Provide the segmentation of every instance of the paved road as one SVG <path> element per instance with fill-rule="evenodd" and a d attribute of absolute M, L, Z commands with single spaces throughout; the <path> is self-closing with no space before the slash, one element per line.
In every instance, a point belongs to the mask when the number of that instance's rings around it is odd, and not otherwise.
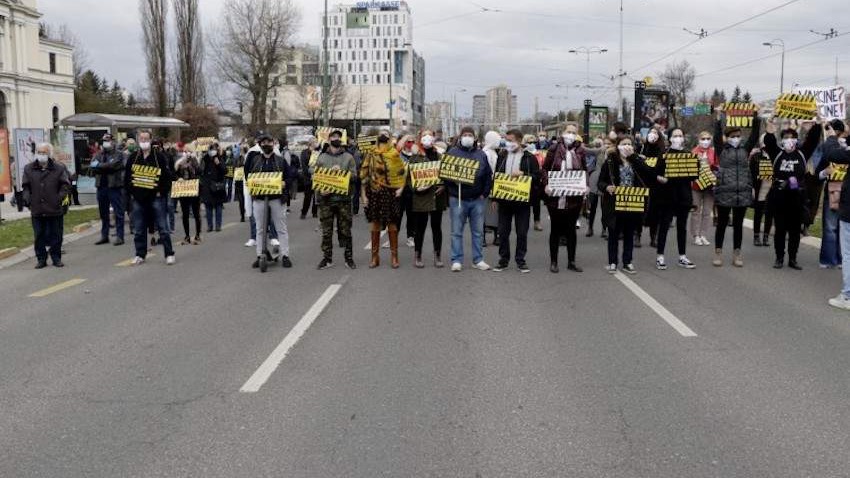
<path fill-rule="evenodd" d="M 90 240 L 69 245 L 65 269 L 32 270 L 29 262 L 1 272 L 0 296 L 0 477 L 374 477 L 378 476 L 561 477 L 850 477 L 850 316 L 825 305 L 840 283 L 839 272 L 816 270 L 816 250 L 806 247 L 801 256 L 805 271 L 773 271 L 770 250 L 746 248 L 746 268 L 711 268 L 708 247 L 690 251 L 698 269 L 654 271 L 654 254 L 647 247 L 637 252 L 638 275 L 625 282 L 604 273 L 604 244 L 599 238 L 581 239 L 579 255 L 585 274 L 549 274 L 545 234 L 532 232 L 530 263 L 533 273 L 417 270 L 410 266 L 410 250 L 403 250 L 404 268 L 369 271 L 365 220 L 355 221 L 357 271 L 314 269 L 320 258 L 316 222 L 291 219 L 294 270 L 276 268 L 263 275 L 249 267 L 254 254 L 243 245 L 248 231 L 228 208 L 225 232 L 208 235 L 203 245 L 178 247 L 176 267 L 164 266 L 161 251 L 141 268 L 116 267 L 131 256 L 131 247 L 93 246 Z M 239 391 L 279 345 L 336 283 L 342 286 L 256 393 Z M 85 281 L 37 298 L 28 295 L 75 278 Z M 664 320 L 678 320 L 697 336 L 685 337 Z"/>

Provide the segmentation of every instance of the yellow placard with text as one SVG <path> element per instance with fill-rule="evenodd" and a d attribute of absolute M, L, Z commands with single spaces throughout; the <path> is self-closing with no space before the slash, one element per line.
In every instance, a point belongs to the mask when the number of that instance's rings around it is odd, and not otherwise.
<path fill-rule="evenodd" d="M 428 187 L 436 185 L 441 182 L 440 175 L 440 161 L 428 161 L 425 162 L 409 164 L 408 167 L 412 186 L 415 190 L 421 187 Z"/>
<path fill-rule="evenodd" d="M 829 176 L 829 181 L 839 182 L 843 182 L 846 176 L 848 168 L 848 165 L 844 164 L 838 164 L 832 163 L 829 165 L 833 168 L 833 172 Z"/>
<path fill-rule="evenodd" d="M 258 173 L 250 173 L 247 178 L 247 184 L 250 196 L 263 196 L 278 195 L 282 194 L 284 186 L 283 181 L 283 172 L 260 172 Z"/>
<path fill-rule="evenodd" d="M 316 168 L 313 173 L 312 182 L 313 189 L 317 192 L 324 193 L 329 193 L 343 195 L 349 194 L 350 186 L 351 172 L 347 170 L 335 170 L 328 168 Z"/>
<path fill-rule="evenodd" d="M 238 167 L 233 170 L 235 171 L 234 172 L 233 177 L 234 181 L 244 181 L 245 175 L 244 171 L 244 167 Z"/>
<path fill-rule="evenodd" d="M 441 160 L 440 175 L 441 178 L 447 180 L 463 184 L 471 185 L 475 183 L 476 176 L 480 167 L 480 162 L 475 159 L 470 159 L 447 155 L 444 155 Z"/>
<path fill-rule="evenodd" d="M 505 173 L 495 173 L 493 188 L 491 195 L 491 199 L 503 200 L 521 202 L 530 202 L 530 194 L 532 178 L 529 176 L 522 176 L 514 177 Z"/>
<path fill-rule="evenodd" d="M 811 120 L 817 117 L 818 110 L 815 96 L 787 93 L 782 95 L 776 100 L 775 112 L 775 116 L 779 118 L 790 119 Z"/>
<path fill-rule="evenodd" d="M 182 179 L 172 183 L 171 196 L 173 198 L 187 198 L 198 197 L 199 193 L 199 179 L 187 180 L 182 180 Z"/>
<path fill-rule="evenodd" d="M 667 178 L 695 178 L 699 176 L 700 168 L 699 158 L 694 153 L 687 152 L 683 153 L 668 153 L 664 155 L 665 163 L 665 169 L 664 176 Z"/>
<path fill-rule="evenodd" d="M 161 172 L 161 168 L 154 166 L 150 166 L 138 164 L 133 164 L 131 170 L 131 182 L 133 187 L 151 190 L 156 188 Z"/>
<path fill-rule="evenodd" d="M 649 188 L 641 187 L 635 187 L 617 186 L 615 192 L 615 210 L 619 212 L 627 212 L 644 213 L 646 206 L 646 202 L 649 195 Z"/>

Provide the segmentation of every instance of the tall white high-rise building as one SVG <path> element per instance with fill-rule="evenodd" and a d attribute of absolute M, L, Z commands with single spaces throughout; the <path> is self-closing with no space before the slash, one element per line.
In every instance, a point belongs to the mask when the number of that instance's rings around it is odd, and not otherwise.
<path fill-rule="evenodd" d="M 502 125 L 503 124 L 507 125 L 516 123 L 518 118 L 517 109 L 517 98 L 506 85 L 500 85 L 490 89 L 486 93 L 486 115 L 485 122 L 490 126 Z"/>

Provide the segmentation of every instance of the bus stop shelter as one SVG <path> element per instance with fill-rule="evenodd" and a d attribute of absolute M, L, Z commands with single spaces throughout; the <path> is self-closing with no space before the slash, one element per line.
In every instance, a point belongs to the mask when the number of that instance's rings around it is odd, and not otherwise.
<path fill-rule="evenodd" d="M 146 116 L 119 115 L 113 114 L 85 113 L 69 116 L 59 121 L 58 125 L 64 127 L 89 128 L 102 128 L 109 129 L 113 135 L 117 135 L 119 130 L 148 129 L 163 128 L 176 129 L 178 141 L 181 129 L 187 128 L 191 125 L 175 118 Z"/>

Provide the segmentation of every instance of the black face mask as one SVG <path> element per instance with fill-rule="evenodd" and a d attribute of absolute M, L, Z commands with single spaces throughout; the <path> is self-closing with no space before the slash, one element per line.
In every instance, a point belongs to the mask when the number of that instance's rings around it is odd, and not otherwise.
<path fill-rule="evenodd" d="M 385 143 L 389 142 L 389 137 L 384 135 L 380 135 L 378 138 L 378 143 Z"/>
<path fill-rule="evenodd" d="M 330 143 L 331 146 L 335 148 L 340 148 L 342 144 L 341 140 L 331 140 Z"/>
<path fill-rule="evenodd" d="M 273 153 L 273 145 L 262 145 L 261 148 L 264 154 L 269 155 Z"/>

